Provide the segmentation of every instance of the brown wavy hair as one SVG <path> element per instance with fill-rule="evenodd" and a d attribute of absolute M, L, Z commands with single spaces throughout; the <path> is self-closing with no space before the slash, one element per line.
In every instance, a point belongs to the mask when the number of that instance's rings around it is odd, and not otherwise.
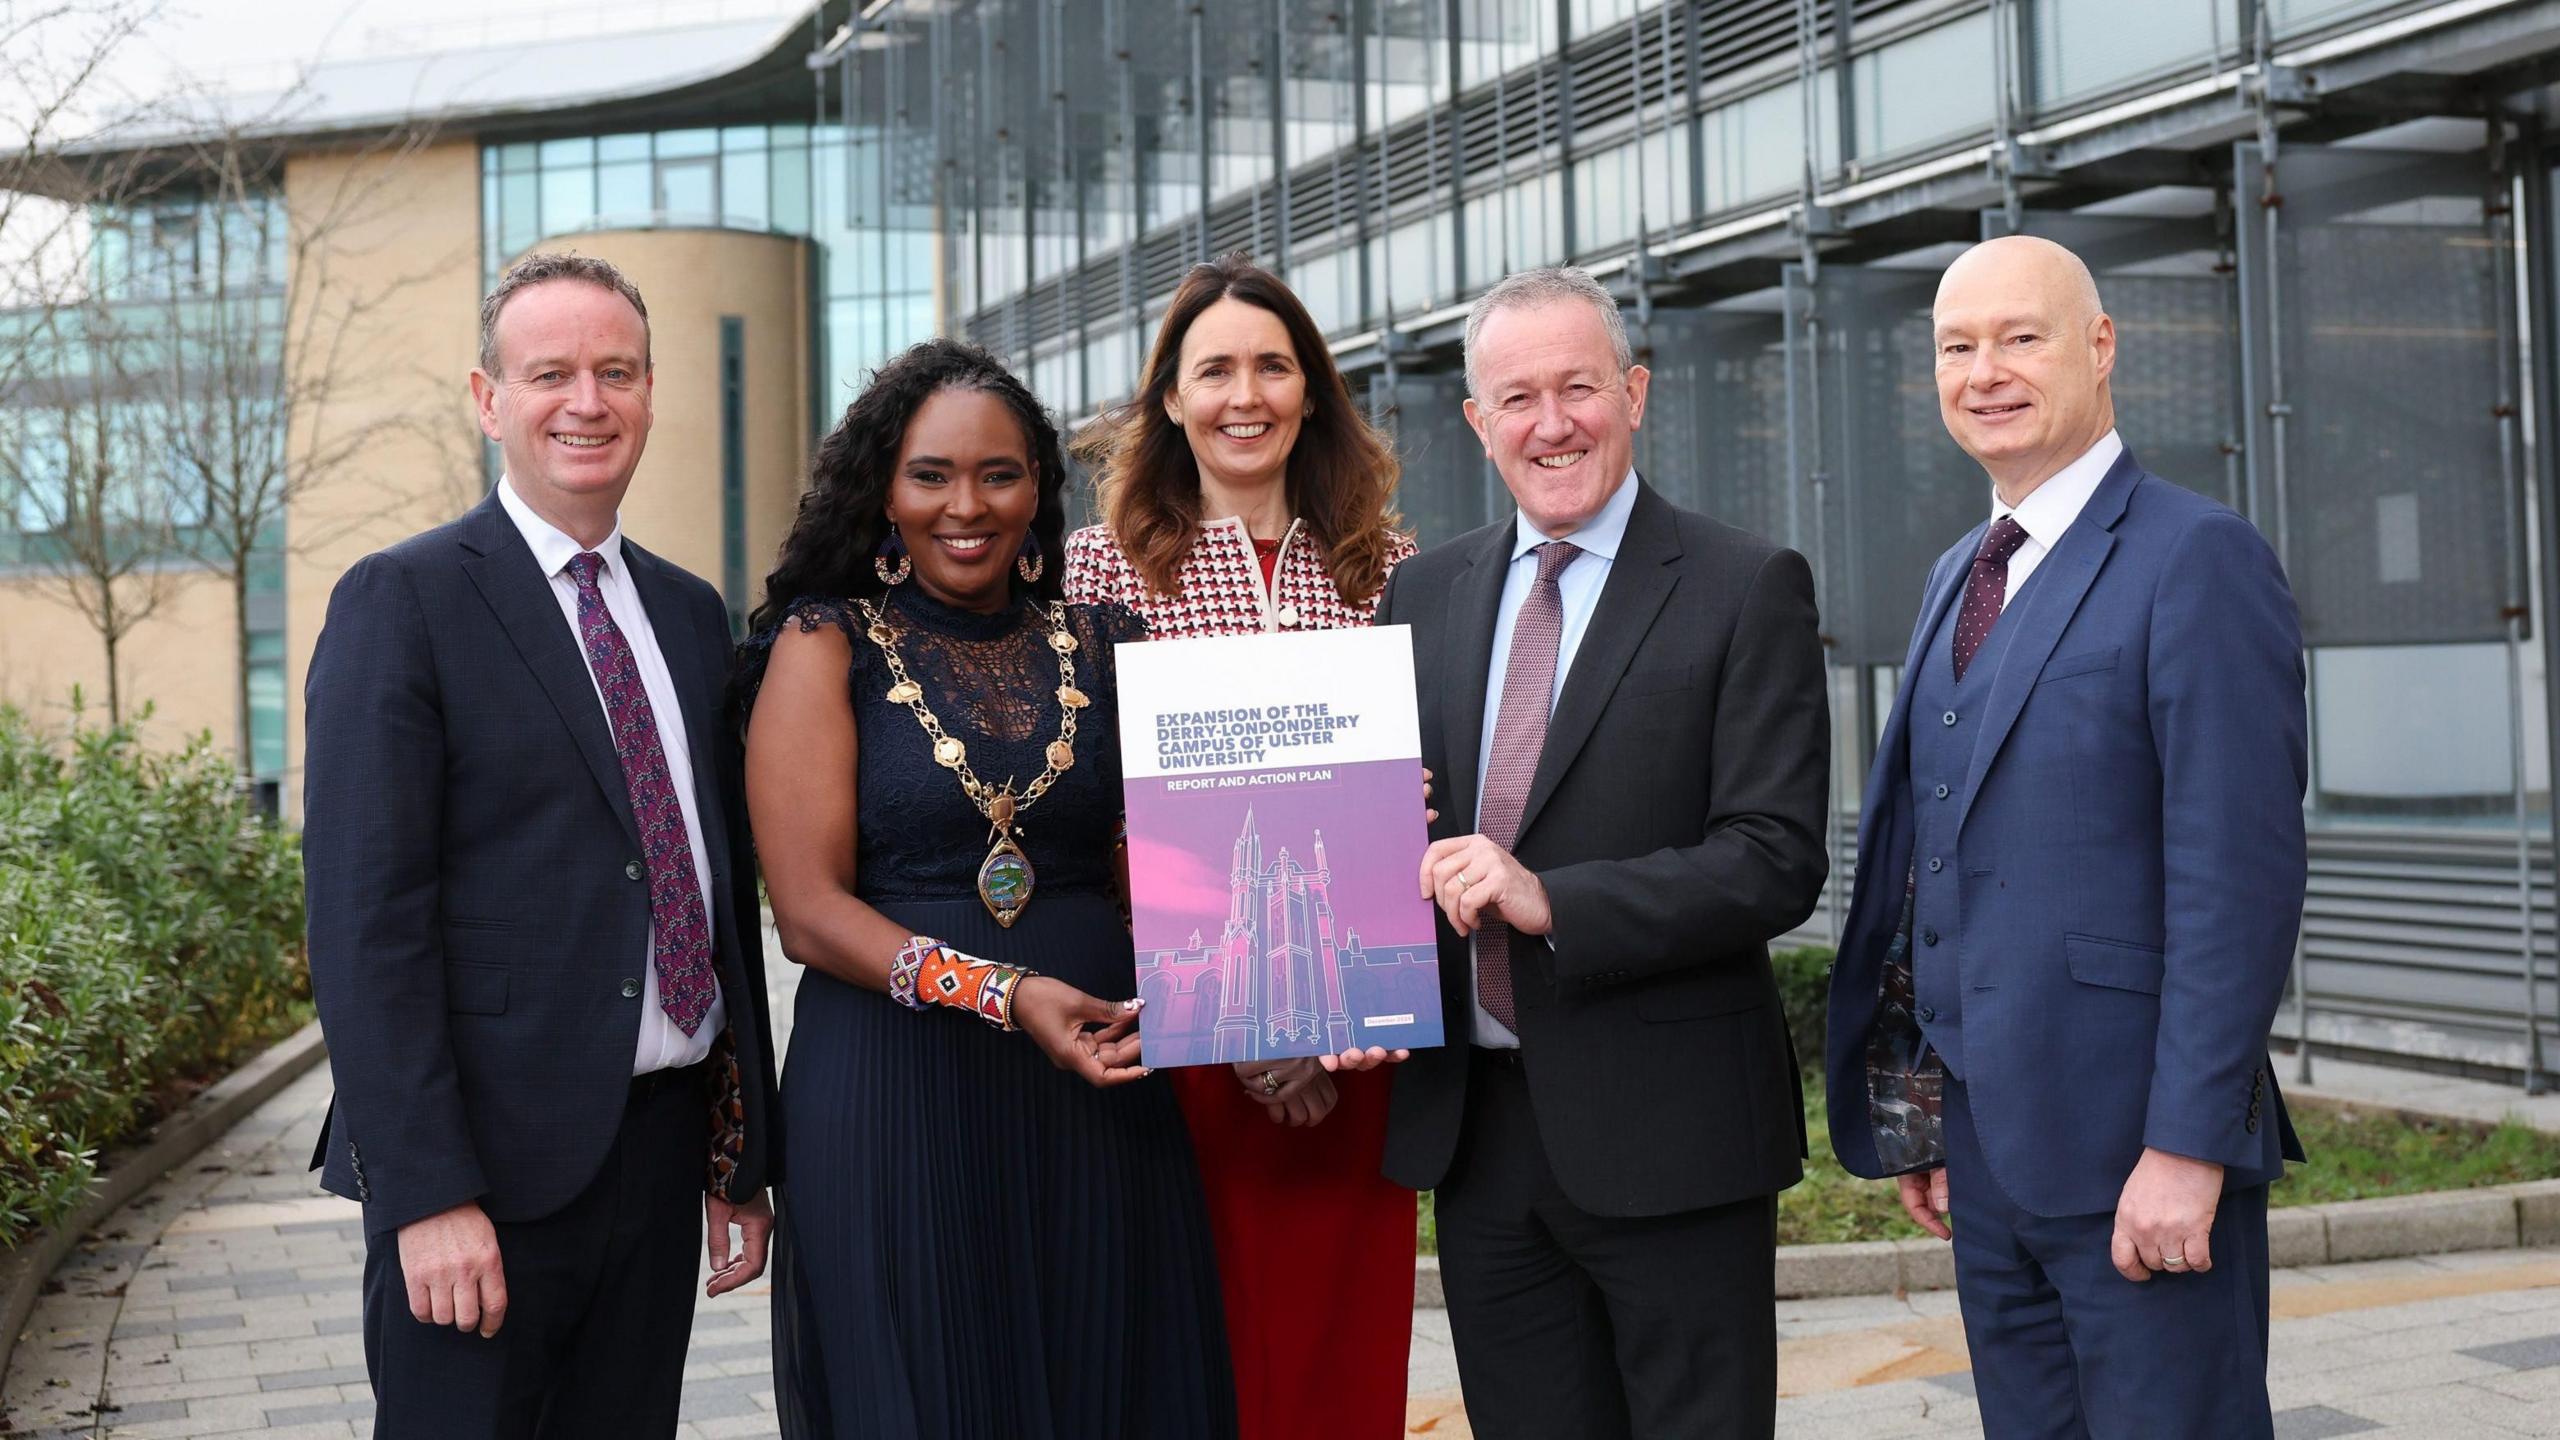
<path fill-rule="evenodd" d="M 1101 515 L 1129 562 L 1158 593 L 1171 596 L 1201 526 L 1200 476 L 1186 434 L 1165 410 L 1177 383 L 1182 343 L 1200 313 L 1229 297 L 1272 313 L 1283 323 L 1305 378 L 1306 414 L 1288 459 L 1285 480 L 1289 507 L 1323 549 L 1336 590 L 1347 603 L 1362 603 L 1381 591 L 1402 518 L 1392 505 L 1401 470 L 1391 444 L 1357 407 L 1310 313 L 1284 282 L 1240 253 L 1192 266 L 1171 300 L 1146 364 L 1144 382 L 1135 398 L 1100 415 L 1075 439 L 1074 454 L 1094 473 Z"/>

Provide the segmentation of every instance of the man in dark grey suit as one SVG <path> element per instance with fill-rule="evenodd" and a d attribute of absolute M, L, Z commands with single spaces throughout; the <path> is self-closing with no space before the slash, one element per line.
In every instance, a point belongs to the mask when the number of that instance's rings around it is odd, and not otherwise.
<path fill-rule="evenodd" d="M 484 432 L 502 445 L 507 470 L 493 494 L 461 519 L 363 559 L 336 586 L 308 678 L 305 847 L 311 970 L 338 1091 L 315 1161 L 330 1191 L 362 1202 L 367 1240 L 364 1331 L 381 1437 L 666 1436 L 675 1431 L 699 1242 L 707 1218 L 715 1294 L 750 1282 L 764 1267 L 777 1148 L 758 908 L 732 737 L 720 721 L 729 627 L 716 591 L 623 538 L 617 515 L 651 425 L 647 315 L 636 289 L 604 261 L 537 254 L 515 266 L 482 305 L 480 366 L 470 378 Z"/>
<path fill-rule="evenodd" d="M 1413 626 L 1424 755 L 1444 790 L 1419 885 L 1442 909 L 1443 1002 L 1453 1044 L 1416 1054 L 1397 1071 L 1385 1171 L 1401 1184 L 1435 1189 L 1444 1281 L 1470 1421 L 1481 1437 L 1767 1436 L 1775 1425 L 1774 1195 L 1800 1177 L 1804 1141 L 1798 1080 L 1766 945 L 1810 915 L 1823 879 L 1828 730 L 1813 585 L 1804 557 L 1665 502 L 1632 469 L 1648 374 L 1634 363 L 1615 301 L 1584 272 L 1557 268 L 1514 275 L 1479 299 L 1467 325 L 1468 414 L 1519 507 L 1517 517 L 1426 551 L 1395 572 L 1377 621 Z"/>

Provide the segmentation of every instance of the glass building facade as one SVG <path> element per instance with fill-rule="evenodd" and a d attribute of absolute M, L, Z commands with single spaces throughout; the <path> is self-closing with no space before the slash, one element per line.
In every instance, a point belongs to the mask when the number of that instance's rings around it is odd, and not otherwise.
<path fill-rule="evenodd" d="M 2315 866 L 2304 971 L 2317 1038 L 2358 1043 L 2361 1023 L 2425 1017 L 2479 1038 L 2448 1058 L 2534 1067 L 2553 1007 L 2550 870 L 2549 417 L 2551 166 L 2536 122 L 2549 41 L 2504 7 L 2382 0 L 1575 0 L 891 0 L 847 17 L 814 56 L 817 106 L 840 127 L 846 213 L 940 330 L 990 344 L 1070 419 L 1129 394 L 1163 304 L 1189 263 L 1238 249 L 1279 271 L 1305 299 L 1404 455 L 1403 512 L 1429 545 L 1509 513 L 1459 410 L 1458 340 L 1466 300 L 1509 270 L 1567 260 L 1593 269 L 1619 296 L 1655 387 L 1638 463 L 1676 501 L 1784 540 L 1815 559 L 1834 681 L 1841 874 L 1848 873 L 1856 803 L 1928 564 L 1986 512 L 1988 485 L 1942 430 L 1931 380 L 1927 313 L 1937 272 L 1966 243 L 2015 229 L 2054 236 L 2091 260 L 2124 337 L 2115 391 L 2126 440 L 2156 472 L 2230 503 L 2264 528 L 2289 565 L 2310 642 Z M 2529 963 L 2539 1025 L 2523 1024 Z"/>
<path fill-rule="evenodd" d="M 142 571 L 192 571 L 231 560 L 224 510 L 273 510 L 246 558 L 244 671 L 250 776 L 274 777 L 286 764 L 282 579 L 286 538 L 281 492 L 266 506 L 252 498 L 282 477 L 286 430 L 281 407 L 289 235 L 281 198 L 270 183 L 252 181 L 214 194 L 180 184 L 145 189 L 140 199 L 88 210 L 87 286 L 79 303 L 0 311 L 10 384 L 0 395 L 0 576 L 80 573 L 85 566 L 117 575 L 117 590 L 143 594 Z"/>

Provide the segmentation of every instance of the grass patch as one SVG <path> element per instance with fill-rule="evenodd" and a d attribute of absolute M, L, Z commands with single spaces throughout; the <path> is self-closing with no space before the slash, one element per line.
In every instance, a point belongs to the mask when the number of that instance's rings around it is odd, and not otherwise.
<path fill-rule="evenodd" d="M 2271 1204 L 2279 1207 L 2526 1182 L 2560 1176 L 2560 1138 L 2513 1122 L 2487 1128 L 2409 1120 L 2389 1112 L 2297 1103 L 2292 1114 L 2311 1162 L 2294 1166 L 2270 1191 Z M 1820 1078 L 1806 1077 L 1806 1114 L 1810 1151 L 1804 1180 L 1779 1197 L 1778 1243 L 1795 1244 L 1917 1238 L 1925 1234 L 1903 1214 L 1891 1183 L 1855 1178 L 1840 1168 L 1830 1147 Z M 1419 1241 L 1422 1254 L 1437 1254 L 1432 1195 L 1422 1195 Z"/>

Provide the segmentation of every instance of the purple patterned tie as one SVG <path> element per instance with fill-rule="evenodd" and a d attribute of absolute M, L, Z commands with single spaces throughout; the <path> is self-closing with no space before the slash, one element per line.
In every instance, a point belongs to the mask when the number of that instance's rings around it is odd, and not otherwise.
<path fill-rule="evenodd" d="M 1567 541 L 1551 541 L 1533 548 L 1538 560 L 1538 573 L 1515 618 L 1498 712 L 1479 803 L 1478 832 L 1508 852 L 1514 845 L 1549 724 L 1562 627 L 1562 608 L 1558 577 L 1583 551 Z M 1488 920 L 1476 935 L 1477 996 L 1484 1010 L 1507 1030 L 1517 1031 L 1511 962 L 1512 928 L 1497 920 Z"/>
<path fill-rule="evenodd" d="M 1993 522 L 1972 564 L 1961 605 L 1952 647 L 1954 675 L 1959 681 L 2000 616 L 2005 604 L 2008 563 L 2016 550 L 2027 540 L 2027 534 L 2013 517 L 2004 515 Z"/>
<path fill-rule="evenodd" d="M 658 727 L 629 643 L 611 615 L 597 582 L 603 560 L 593 552 L 581 552 L 567 563 L 577 587 L 578 627 L 593 674 L 602 694 L 647 864 L 660 1008 L 689 1037 L 698 1030 L 716 993 L 705 912 L 684 817 L 671 778 Z"/>

